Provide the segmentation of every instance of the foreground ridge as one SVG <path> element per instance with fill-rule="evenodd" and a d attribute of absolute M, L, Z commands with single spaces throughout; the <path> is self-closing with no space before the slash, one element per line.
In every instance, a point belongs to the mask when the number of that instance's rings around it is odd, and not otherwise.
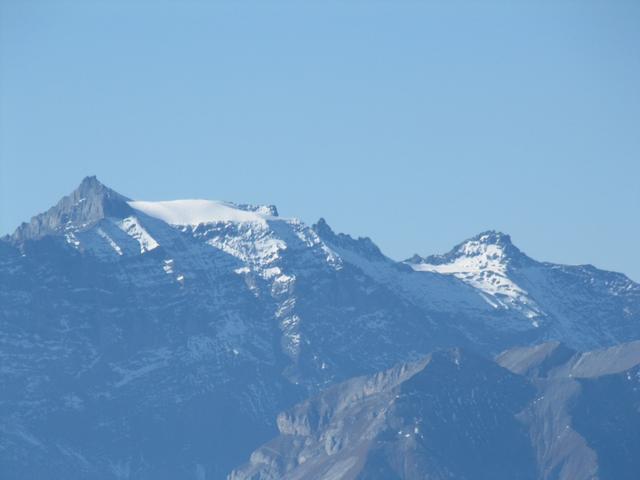
<path fill-rule="evenodd" d="M 636 432 L 640 422 L 637 412 L 624 420 L 610 409 L 629 410 L 640 401 L 640 341 L 613 348 L 579 354 L 556 342 L 505 351 L 494 361 L 457 349 L 432 353 L 417 362 L 404 364 L 368 377 L 360 377 L 337 385 L 279 415 L 278 424 L 280 435 L 253 452 L 248 463 L 231 473 L 229 480 L 306 479 L 402 478 L 407 480 L 429 478 L 545 479 L 632 478 L 640 466 L 636 453 L 640 445 Z"/>

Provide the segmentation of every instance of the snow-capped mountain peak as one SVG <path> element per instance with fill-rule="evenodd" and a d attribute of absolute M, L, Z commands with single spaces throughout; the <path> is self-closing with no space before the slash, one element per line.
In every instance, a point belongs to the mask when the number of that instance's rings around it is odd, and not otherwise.
<path fill-rule="evenodd" d="M 265 229 L 268 221 L 281 220 L 274 205 L 259 205 L 237 204 L 221 201 L 193 199 L 166 201 L 137 201 L 120 194 L 101 183 L 95 176 L 85 177 L 77 188 L 44 213 L 34 216 L 29 223 L 23 223 L 8 239 L 18 246 L 28 240 L 35 240 L 48 236 L 62 237 L 76 249 L 116 253 L 121 256 L 129 251 L 143 253 L 153 250 L 160 244 L 150 233 L 148 229 L 159 221 L 172 227 L 193 229 L 203 224 L 235 225 L 246 224 Z M 122 242 L 126 242 L 119 231 L 123 232 L 139 246 L 132 249 L 123 248 Z"/>
<path fill-rule="evenodd" d="M 529 259 L 518 248 L 514 246 L 509 235 L 495 231 L 485 231 L 459 244 L 446 254 L 422 257 L 417 254 L 404 262 L 419 271 L 435 271 L 448 274 L 463 273 L 479 273 L 483 271 L 490 271 L 505 275 L 510 266 L 521 263 Z"/>
<path fill-rule="evenodd" d="M 423 258 L 415 255 L 410 263 L 427 263 L 436 265 L 451 263 L 461 257 L 478 257 L 480 261 L 484 258 L 488 262 L 498 262 L 504 264 L 517 262 L 528 258 L 512 243 L 510 235 L 498 231 L 490 230 L 481 233 L 455 246 L 452 250 L 445 254 L 441 255 L 433 255 Z"/>
<path fill-rule="evenodd" d="M 511 269 L 528 263 L 532 261 L 513 244 L 509 235 L 496 231 L 485 231 L 454 247 L 451 251 L 443 255 L 433 255 L 424 258 L 416 255 L 406 261 L 415 271 L 433 272 L 454 276 L 484 293 L 486 300 L 496 308 L 514 308 L 521 311 L 527 317 L 533 319 L 541 315 L 541 311 L 536 304 L 528 295 L 527 291 L 518 285 L 510 276 Z M 533 325 L 537 327 L 539 322 L 532 320 Z"/>

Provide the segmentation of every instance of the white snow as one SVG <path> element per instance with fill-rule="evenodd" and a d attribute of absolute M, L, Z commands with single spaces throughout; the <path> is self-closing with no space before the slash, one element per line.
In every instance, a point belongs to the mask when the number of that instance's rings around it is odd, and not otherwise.
<path fill-rule="evenodd" d="M 173 273 L 174 260 L 172 259 L 166 259 L 165 261 L 164 259 L 163 271 L 164 269 L 165 273 L 169 274 Z"/>
<path fill-rule="evenodd" d="M 223 222 L 254 222 L 263 223 L 267 220 L 276 219 L 265 210 L 260 208 L 256 211 L 244 210 L 233 204 L 228 202 L 194 199 L 184 199 L 186 200 L 162 201 L 153 202 L 149 201 L 132 201 L 128 202 L 131 207 L 147 215 L 163 221 L 171 225 L 188 226 L 196 226 L 200 224 Z"/>
<path fill-rule="evenodd" d="M 67 243 L 71 244 L 74 248 L 78 248 L 80 246 L 80 242 L 72 231 L 68 231 L 66 232 L 65 233 L 65 238 L 67 242 Z"/>
<path fill-rule="evenodd" d="M 122 256 L 123 254 L 122 250 L 118 244 L 101 228 L 97 228 L 97 233 L 108 242 L 110 246 L 118 255 Z"/>
<path fill-rule="evenodd" d="M 469 241 L 461 248 L 460 255 L 449 263 L 441 264 L 419 263 L 410 265 L 415 271 L 430 272 L 454 276 L 483 293 L 482 297 L 495 308 L 499 306 L 506 309 L 513 308 L 520 310 L 536 329 L 540 325 L 535 319 L 541 315 L 541 311 L 535 302 L 529 297 L 528 292 L 515 283 L 509 276 L 507 255 L 499 245 L 485 243 L 481 237 L 478 241 Z"/>
<path fill-rule="evenodd" d="M 264 268 L 263 274 L 264 278 L 269 279 L 274 278 L 272 277 L 280 276 L 282 272 L 280 268 L 278 267 L 272 267 L 268 268 Z"/>
<path fill-rule="evenodd" d="M 208 244 L 229 254 L 248 264 L 253 268 L 259 270 L 261 273 L 280 258 L 280 252 L 287 249 L 287 245 L 285 241 L 275 236 L 274 232 L 270 230 L 266 224 L 257 227 L 255 223 L 244 223 L 238 226 L 238 236 L 231 236 L 225 235 L 215 236 L 207 240 Z M 267 273 L 272 276 L 277 273 L 274 270 Z"/>
<path fill-rule="evenodd" d="M 116 366 L 112 368 L 123 377 L 113 385 L 118 388 L 119 388 L 127 384 L 156 370 L 167 366 L 168 364 L 166 360 L 163 360 L 152 363 L 150 363 L 134 370 L 128 370 Z"/>
<path fill-rule="evenodd" d="M 143 228 L 135 217 L 128 217 L 117 223 L 118 227 L 130 236 L 138 241 L 141 249 L 141 254 L 159 247 L 159 245 L 153 237 Z"/>

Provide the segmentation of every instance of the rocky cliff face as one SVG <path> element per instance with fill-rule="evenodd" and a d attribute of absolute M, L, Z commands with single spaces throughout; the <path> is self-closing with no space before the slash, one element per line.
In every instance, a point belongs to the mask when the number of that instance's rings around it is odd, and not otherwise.
<path fill-rule="evenodd" d="M 494 362 L 457 349 L 433 353 L 417 362 L 404 364 L 372 376 L 358 378 L 339 384 L 279 415 L 278 424 L 280 435 L 256 450 L 247 464 L 231 473 L 230 480 L 359 479 L 617 479 L 634 478 L 640 466 L 637 455 L 640 445 L 637 433 L 640 419 L 640 343 L 636 342 L 600 351 L 577 353 L 556 342 L 506 351 Z"/>
<path fill-rule="evenodd" d="M 478 245 L 456 253 L 455 258 L 487 256 L 470 275 L 431 268 L 459 262 L 448 256 L 440 261 L 414 259 L 409 265 L 386 257 L 371 241 L 333 232 L 324 220 L 311 227 L 295 219 L 280 218 L 274 206 L 252 206 L 202 200 L 147 202 L 130 200 L 89 177 L 71 194 L 0 242 L 0 376 L 4 392 L 0 399 L 0 475 L 4 478 L 221 478 L 263 442 L 277 434 L 276 414 L 335 383 L 422 358 L 434 349 L 460 347 L 489 356 L 513 345 L 560 339 L 572 348 L 585 349 L 640 338 L 640 287 L 622 275 L 585 267 L 564 267 L 521 258 L 505 262 L 517 253 L 515 247 L 505 249 L 503 257 L 492 250 L 504 247 L 504 238 L 475 239 Z M 501 277 L 493 290 L 489 287 L 495 274 Z"/>
<path fill-rule="evenodd" d="M 127 203 L 128 199 L 100 183 L 95 176 L 85 178 L 74 192 L 63 198 L 53 207 L 44 213 L 33 217 L 29 223 L 24 223 L 12 234 L 12 239 L 17 243 L 40 239 L 48 235 L 59 235 L 77 228 L 87 228 L 106 217 L 122 217 L 132 213 L 132 210 Z"/>

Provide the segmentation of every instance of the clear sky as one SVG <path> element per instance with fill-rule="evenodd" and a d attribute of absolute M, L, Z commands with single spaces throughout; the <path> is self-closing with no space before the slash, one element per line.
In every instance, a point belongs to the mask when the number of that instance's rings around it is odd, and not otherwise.
<path fill-rule="evenodd" d="M 518 246 L 535 258 L 566 263 L 586 263 L 623 272 L 640 281 L 640 1 L 383 2 L 379 1 L 256 2 L 160 1 L 58 1 L 0 0 L 0 232 L 5 233 L 54 203 L 91 173 L 119 192 L 136 199 L 204 198 L 277 204 L 282 214 L 313 222 L 322 216 L 338 231 L 370 237 L 393 259 L 446 251 L 456 243 L 485 229 L 509 232 Z"/>

